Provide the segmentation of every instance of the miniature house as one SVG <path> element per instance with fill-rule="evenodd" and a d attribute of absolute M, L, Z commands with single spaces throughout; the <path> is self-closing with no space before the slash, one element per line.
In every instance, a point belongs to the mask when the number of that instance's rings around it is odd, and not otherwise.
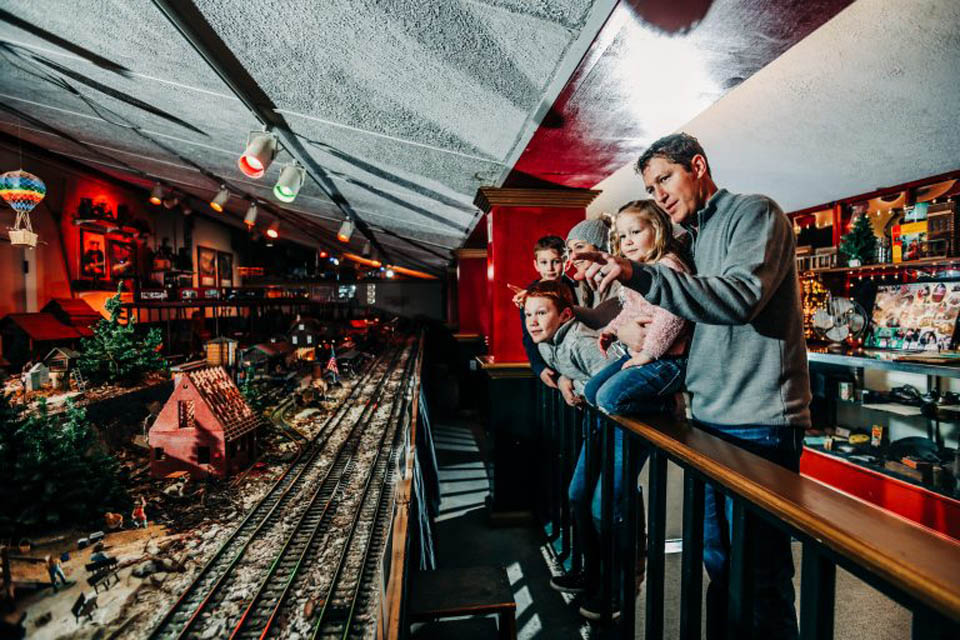
<path fill-rule="evenodd" d="M 3 348 L 3 357 L 15 368 L 21 368 L 27 361 L 43 356 L 56 346 L 76 346 L 81 338 L 92 335 L 92 331 L 85 327 L 77 327 L 63 323 L 53 314 L 48 312 L 10 313 L 0 321 L 0 338 Z"/>
<path fill-rule="evenodd" d="M 60 389 L 65 389 L 69 388 L 69 376 L 81 354 L 75 350 L 67 347 L 55 347 L 46 356 L 42 362 L 49 368 L 52 387 Z"/>
<path fill-rule="evenodd" d="M 302 349 L 313 348 L 322 341 L 325 335 L 325 330 L 322 324 L 315 319 L 307 317 L 302 317 L 298 315 L 297 318 L 291 326 L 288 335 L 289 343 L 297 350 Z"/>
<path fill-rule="evenodd" d="M 257 446 L 256 435 L 261 420 L 247 404 L 234 382 L 222 367 L 206 367 L 183 371 L 175 375 L 173 392 L 148 432 L 151 451 L 151 476 L 163 477 L 172 472 L 186 471 L 194 475 L 212 474 L 222 477 L 236 473 L 250 464 L 254 458 Z"/>
<path fill-rule="evenodd" d="M 237 349 L 238 341 L 225 337 L 219 337 L 209 341 L 205 344 L 206 360 L 208 365 L 213 366 L 233 367 L 236 363 Z"/>
<path fill-rule="evenodd" d="M 103 317 L 83 299 L 73 298 L 52 298 L 40 311 L 50 313 L 62 323 L 76 329 L 81 336 L 87 337 L 92 335 L 94 327 Z"/>
<path fill-rule="evenodd" d="M 265 372 L 269 372 L 278 364 L 285 364 L 288 358 L 293 352 L 290 344 L 286 342 L 273 342 L 269 343 L 261 343 L 254 345 L 242 352 L 242 368 L 250 367 Z"/>

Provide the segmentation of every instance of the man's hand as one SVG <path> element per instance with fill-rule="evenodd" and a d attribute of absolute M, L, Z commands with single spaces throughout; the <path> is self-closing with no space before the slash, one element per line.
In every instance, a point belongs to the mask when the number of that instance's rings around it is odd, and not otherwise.
<path fill-rule="evenodd" d="M 607 357 L 607 350 L 616 339 L 617 336 L 611 332 L 604 331 L 600 333 L 597 339 L 598 347 L 604 357 Z"/>
<path fill-rule="evenodd" d="M 568 405 L 574 407 L 579 405 L 581 401 L 580 397 L 575 393 L 573 381 L 565 376 L 560 376 L 558 382 L 558 386 L 564 399 Z"/>
<path fill-rule="evenodd" d="M 633 275 L 633 267 L 629 260 L 604 252 L 575 252 L 570 258 L 570 262 L 583 261 L 591 263 L 585 270 L 577 272 L 574 277 L 578 280 L 585 280 L 592 289 L 605 292 L 616 279 L 624 283 L 630 280 Z"/>
<path fill-rule="evenodd" d="M 542 382 L 547 386 L 554 389 L 559 389 L 557 382 L 559 377 L 557 373 L 548 367 L 544 367 L 539 376 Z"/>
<path fill-rule="evenodd" d="M 653 358 L 643 352 L 639 352 L 634 355 L 622 365 L 621 370 L 632 367 L 643 366 L 653 361 Z"/>
<path fill-rule="evenodd" d="M 637 352 L 641 350 L 645 339 L 646 327 L 650 320 L 643 318 L 638 318 L 624 323 L 618 328 L 617 337 L 631 350 Z"/>

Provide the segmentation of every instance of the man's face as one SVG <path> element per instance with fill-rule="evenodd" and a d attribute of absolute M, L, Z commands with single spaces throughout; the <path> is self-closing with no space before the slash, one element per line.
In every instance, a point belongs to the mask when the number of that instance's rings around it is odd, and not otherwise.
<path fill-rule="evenodd" d="M 555 280 L 561 276 L 563 269 L 563 259 L 559 252 L 553 249 L 543 249 L 535 252 L 535 257 L 534 266 L 539 275 L 542 280 Z"/>
<path fill-rule="evenodd" d="M 642 173 L 647 193 L 668 213 L 673 221 L 678 224 L 692 220 L 696 213 L 705 203 L 701 194 L 705 191 L 702 183 L 706 173 L 706 163 L 704 158 L 702 163 L 696 160 L 702 156 L 695 157 L 690 170 L 665 158 L 657 156 L 651 159 Z"/>
<path fill-rule="evenodd" d="M 528 296 L 524 304 L 524 313 L 527 330 L 535 343 L 539 343 L 551 339 L 564 323 L 572 318 L 572 311 L 568 308 L 562 312 L 558 312 L 555 302 L 549 298 Z"/>

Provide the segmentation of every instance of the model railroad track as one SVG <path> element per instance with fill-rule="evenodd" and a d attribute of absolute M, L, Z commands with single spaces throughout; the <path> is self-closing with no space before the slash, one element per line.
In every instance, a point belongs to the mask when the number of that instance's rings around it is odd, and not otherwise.
<path fill-rule="evenodd" d="M 392 355 L 391 362 L 386 364 L 385 356 L 372 363 L 361 379 L 357 381 L 336 412 L 329 416 L 315 438 L 310 441 L 293 462 L 211 558 L 173 606 L 166 613 L 147 637 L 154 639 L 185 638 L 203 612 L 215 605 L 215 596 L 220 592 L 224 582 L 252 542 L 281 519 L 289 503 L 312 477 L 313 466 L 328 440 L 351 410 L 361 391 L 367 388 L 379 370 L 382 374 L 368 395 L 377 395 L 392 371 L 401 352 L 398 348 Z"/>
<path fill-rule="evenodd" d="M 342 465 L 339 475 L 334 471 L 313 496 L 310 503 L 261 583 L 254 597 L 242 615 L 229 638 L 258 639 L 270 636 L 281 637 L 288 635 L 278 621 L 288 622 L 298 614 L 299 603 L 288 597 L 296 584 L 302 583 L 303 569 L 320 559 L 324 539 L 330 533 L 332 520 L 342 503 L 350 501 L 344 494 L 352 485 L 353 477 L 363 465 L 357 459 L 362 437 L 352 437 L 338 463 Z M 379 503 L 395 436 L 387 438 L 389 434 L 395 434 L 403 406 L 400 393 L 395 393 L 384 428 L 374 446 L 375 455 L 369 466 L 358 507 L 364 504 L 373 486 Z M 357 423 L 366 427 L 377 413 L 384 413 L 384 406 L 378 401 L 369 406 Z M 365 514 L 371 523 L 379 510 L 357 509 L 352 521 L 352 532 Z M 406 381 L 416 358 L 412 354 L 408 356 L 401 381 Z M 336 572 L 337 576 L 341 575 L 349 546 L 349 540 L 341 553 Z M 385 442 L 390 442 L 390 450 L 384 454 Z M 336 580 L 336 575 L 331 582 L 331 589 Z M 328 596 L 323 603 L 331 602 Z"/>
<path fill-rule="evenodd" d="M 309 638 L 335 638 L 343 640 L 353 637 L 363 638 L 368 636 L 369 612 L 369 596 L 375 590 L 381 555 L 389 530 L 393 481 L 391 470 L 395 464 L 398 451 L 397 444 L 404 422 L 401 417 L 406 411 L 410 398 L 405 395 L 404 401 L 395 403 L 396 414 L 392 415 L 390 424 L 393 428 L 384 430 L 384 440 L 390 443 L 389 449 L 384 449 L 382 442 L 353 521 L 349 540 L 345 545 L 316 621 Z M 393 436 L 387 440 L 386 435 L 391 432 Z"/>

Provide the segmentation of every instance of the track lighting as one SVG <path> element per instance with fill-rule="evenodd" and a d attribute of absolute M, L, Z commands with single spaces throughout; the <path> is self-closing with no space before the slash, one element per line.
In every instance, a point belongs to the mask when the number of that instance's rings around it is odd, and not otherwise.
<path fill-rule="evenodd" d="M 363 246 L 361 252 L 362 255 L 369 258 L 371 256 L 372 250 L 370 242 L 366 241 Z"/>
<path fill-rule="evenodd" d="M 278 237 L 279 233 L 279 220 L 274 220 L 272 224 L 268 228 L 266 231 L 267 236 L 274 239 Z"/>
<path fill-rule="evenodd" d="M 164 188 L 158 180 L 151 190 L 151 194 L 149 198 L 149 202 L 155 205 L 159 205 L 162 203 L 164 196 Z"/>
<path fill-rule="evenodd" d="M 273 191 L 276 198 L 281 201 L 286 203 L 293 202 L 297 196 L 304 183 L 306 174 L 305 169 L 293 161 L 286 165 L 282 170 Z"/>
<path fill-rule="evenodd" d="M 248 228 L 252 228 L 255 224 L 257 218 L 258 212 L 257 205 L 255 201 L 250 203 L 250 205 L 246 212 L 244 219 L 244 223 Z"/>
<path fill-rule="evenodd" d="M 248 137 L 246 148 L 244 152 L 238 160 L 238 167 L 244 175 L 253 178 L 258 178 L 262 177 L 276 155 L 277 147 L 277 140 L 275 135 L 269 132 L 251 132 Z"/>
<path fill-rule="evenodd" d="M 230 193 L 225 185 L 221 185 L 220 189 L 210 203 L 211 208 L 218 212 L 222 212 L 230 197 Z"/>
<path fill-rule="evenodd" d="M 338 240 L 345 243 L 349 241 L 351 237 L 353 230 L 353 223 L 348 219 L 343 221 L 337 235 Z"/>

